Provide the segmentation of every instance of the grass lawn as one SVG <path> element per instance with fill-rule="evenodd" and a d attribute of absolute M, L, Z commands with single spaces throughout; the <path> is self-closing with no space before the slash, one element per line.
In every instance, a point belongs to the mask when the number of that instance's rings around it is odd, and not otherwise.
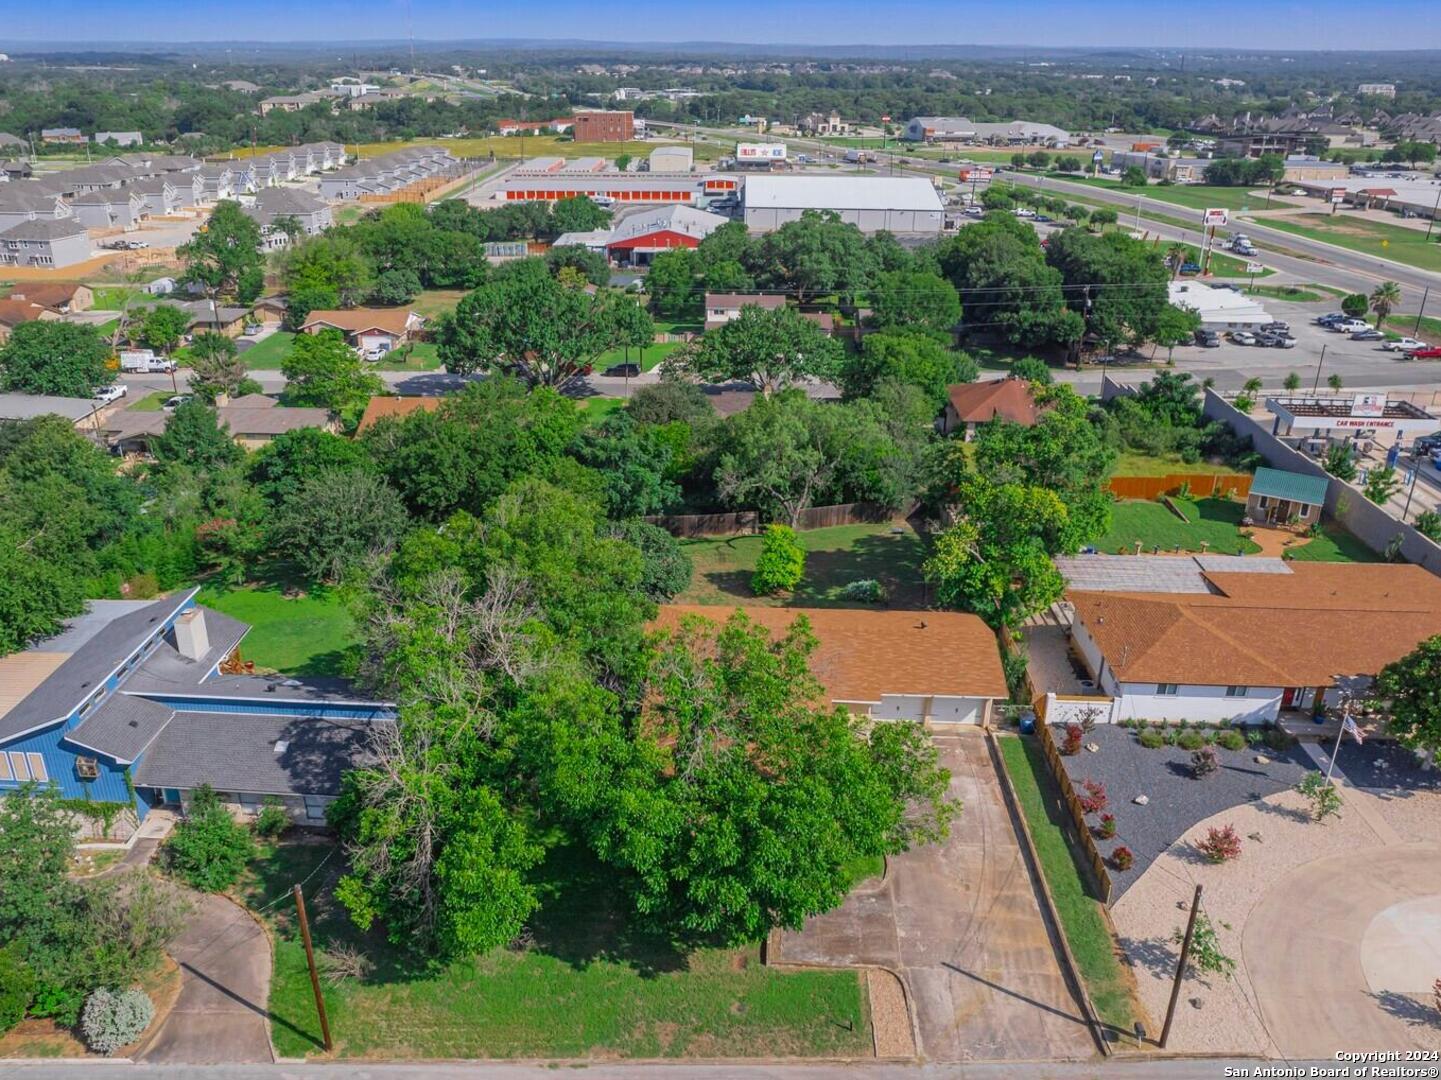
<path fill-rule="evenodd" d="M 1424 233 L 1413 229 L 1346 215 L 1308 214 L 1291 217 L 1267 218 L 1264 223 L 1269 227 L 1426 270 L 1441 271 L 1441 244 L 1426 241 Z"/>
<path fill-rule="evenodd" d="M 364 980 L 347 980 L 324 990 L 337 1056 L 412 1059 L 752 1056 L 868 1057 L 872 1051 L 868 1009 L 860 974 L 853 971 L 776 971 L 760 964 L 757 949 L 701 950 L 685 956 L 630 923 L 612 874 L 584 856 L 560 848 L 538 872 L 545 907 L 529 923 L 534 942 L 524 949 L 499 949 L 441 967 L 426 967 L 398 953 L 377 931 L 361 935 L 330 892 L 345 867 L 334 855 L 306 885 L 308 911 L 317 952 L 341 942 L 362 948 L 375 967 Z M 264 911 L 277 941 L 269 1007 L 277 1052 L 287 1058 L 320 1052 L 319 1028 L 292 905 L 284 901 Z M 256 910 L 309 876 L 336 848 L 329 843 L 284 845 L 267 850 L 252 865 L 241 891 Z"/>
<path fill-rule="evenodd" d="M 968 146 L 949 149 L 939 149 L 935 148 L 923 149 L 912 148 L 911 144 L 900 142 L 900 153 L 904 156 L 922 157 L 934 160 L 947 159 L 946 164 L 959 164 L 965 161 L 991 163 L 1008 163 L 1017 150 L 989 149 Z M 892 140 L 892 144 L 896 145 L 896 140 Z"/>
<path fill-rule="evenodd" d="M 396 371 L 426 371 L 437 370 L 441 365 L 436 344 L 431 342 L 417 342 L 386 354 L 384 358 L 366 366 L 377 370 Z"/>
<path fill-rule="evenodd" d="M 92 306 L 92 310 L 108 311 L 113 310 L 117 311 L 123 309 L 128 298 L 134 297 L 143 291 L 132 287 L 122 286 L 106 286 L 94 285 L 92 289 L 94 300 Z"/>
<path fill-rule="evenodd" d="M 299 598 L 287 599 L 279 587 L 271 586 L 231 589 L 205 586 L 198 599 L 203 603 L 252 626 L 240 645 L 241 656 L 260 667 L 294 675 L 334 676 L 343 674 L 343 656 L 354 643 L 353 621 L 348 610 L 335 591 L 314 590 Z"/>
<path fill-rule="evenodd" d="M 587 423 L 592 424 L 597 424 L 603 421 L 606 417 L 623 408 L 628 399 L 619 397 L 609 397 L 596 396 L 576 399 L 576 408 L 582 412 Z"/>
<path fill-rule="evenodd" d="M 1289 557 L 1296 561 L 1315 562 L 1383 562 L 1383 558 L 1338 524 L 1333 523 L 1323 526 L 1322 531 L 1306 543 L 1288 549 Z"/>
<path fill-rule="evenodd" d="M 610 350 L 601 354 L 593 363 L 594 370 L 598 373 L 602 373 L 613 365 L 629 362 L 639 363 L 642 371 L 650 371 L 682 346 L 680 341 L 648 345 L 643 350 L 620 348 Z"/>
<path fill-rule="evenodd" d="M 1193 463 L 1184 462 L 1178 457 L 1158 457 L 1132 451 L 1123 451 L 1118 454 L 1117 462 L 1112 475 L 1123 477 L 1146 476 L 1162 476 L 1171 474 L 1204 475 L 1235 472 L 1232 468 L 1223 464 L 1203 460 Z"/>
<path fill-rule="evenodd" d="M 1117 945 L 1101 906 L 1088 892 L 1082 856 L 1068 840 L 1066 814 L 1035 739 L 1008 735 L 998 738 L 1000 752 L 1036 846 L 1041 868 L 1059 915 L 1062 929 L 1101 1022 L 1131 1033 L 1138 1014 L 1129 981 L 1117 956 Z"/>
<path fill-rule="evenodd" d="M 1216 498 L 1192 500 L 1173 497 L 1173 501 L 1186 515 L 1190 522 L 1184 522 L 1159 501 L 1123 500 L 1114 505 L 1111 529 L 1094 545 L 1103 553 L 1133 553 L 1135 541 L 1141 541 L 1143 554 L 1157 548 L 1164 553 L 1179 547 L 1184 551 L 1201 552 L 1203 540 L 1209 542 L 1208 551 L 1215 554 L 1250 554 L 1260 551 L 1259 546 L 1239 534 L 1239 522 L 1244 513 L 1244 503 Z"/>
<path fill-rule="evenodd" d="M 1261 285 L 1246 288 L 1246 294 L 1283 301 L 1300 302 L 1319 302 L 1333 298 L 1338 298 L 1344 295 L 1341 291 L 1317 284 L 1309 283 L 1300 285 Z"/>
<path fill-rule="evenodd" d="M 248 370 L 280 370 L 284 358 L 295 335 L 286 331 L 278 331 L 259 341 L 241 354 Z"/>
<path fill-rule="evenodd" d="M 1422 316 L 1419 321 L 1419 334 L 1417 326 L 1418 321 L 1415 315 L 1393 315 L 1386 320 L 1384 329 L 1400 335 L 1417 337 L 1433 344 L 1441 343 L 1441 318 Z"/>
<path fill-rule="evenodd" d="M 889 606 L 900 609 L 925 607 L 926 595 L 920 567 L 926 555 L 923 541 L 908 527 L 895 534 L 891 523 L 840 526 L 799 532 L 798 537 L 807 551 L 805 576 L 792 597 L 754 597 L 749 584 L 763 539 L 758 534 L 727 538 L 682 540 L 680 544 L 695 564 L 692 585 L 675 599 L 679 603 L 813 607 L 869 607 L 840 597 L 840 590 L 856 580 L 875 579 L 886 589 Z"/>
<path fill-rule="evenodd" d="M 354 225 L 367 212 L 365 207 L 354 205 L 349 205 L 341 208 L 333 213 L 334 224 L 344 226 Z"/>
<path fill-rule="evenodd" d="M 1259 198 L 1251 193 L 1252 189 L 1244 187 L 1225 187 L 1205 185 L 1149 185 L 1143 189 L 1123 186 L 1115 180 L 1099 177 L 1089 177 L 1050 171 L 1047 176 L 1054 179 L 1065 180 L 1120 192 L 1132 196 L 1143 194 L 1147 198 L 1193 209 L 1222 208 L 1239 210 L 1245 208 L 1254 210 L 1266 208 L 1266 198 L 1263 192 Z M 1272 196 L 1270 203 L 1271 209 L 1291 207 L 1298 204 Z M 1199 228 L 1199 220 L 1190 222 L 1192 228 Z"/>
<path fill-rule="evenodd" d="M 174 395 L 169 391 L 155 391 L 136 400 L 128 406 L 129 411 L 148 412 L 161 411 L 165 402 Z"/>
<path fill-rule="evenodd" d="M 1210 261 L 1210 271 L 1213 276 L 1224 277 L 1250 278 L 1247 270 L 1248 260 L 1240 259 L 1218 250 L 1213 250 Z M 1200 264 L 1201 260 L 1199 247 L 1187 243 L 1187 261 Z M 1255 275 L 1258 280 L 1270 276 L 1275 272 L 1268 268 Z M 1173 245 L 1160 241 L 1156 246 L 1164 254 Z M 1176 280 L 1186 280 L 1186 277 L 1180 277 Z"/>
<path fill-rule="evenodd" d="M 460 300 L 468 293 L 465 289 L 428 289 L 423 291 L 407 306 L 428 320 L 432 320 L 455 309 Z"/>

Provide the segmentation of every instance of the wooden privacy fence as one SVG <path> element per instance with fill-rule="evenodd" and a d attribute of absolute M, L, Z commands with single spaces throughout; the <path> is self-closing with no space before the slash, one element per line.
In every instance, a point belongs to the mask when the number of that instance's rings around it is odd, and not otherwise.
<path fill-rule="evenodd" d="M 1253 477 L 1249 474 L 1228 473 L 1224 474 L 1170 474 L 1162 476 L 1112 477 L 1107 487 L 1117 498 L 1154 500 L 1163 495 L 1177 495 L 1184 485 L 1189 485 L 1190 496 L 1201 498 L 1227 495 L 1239 498 L 1248 497 Z"/>
<path fill-rule="evenodd" d="M 692 515 L 659 515 L 644 517 L 645 522 L 658 526 L 679 537 L 690 538 L 760 532 L 763 523 L 757 511 L 734 512 Z M 882 523 L 895 517 L 895 509 L 878 504 L 861 502 L 808 508 L 799 515 L 796 528 L 803 531 L 845 525 Z"/>
<path fill-rule="evenodd" d="M 1043 713 L 1037 720 L 1036 729 L 1042 748 L 1044 756 L 1061 792 L 1062 798 L 1071 815 L 1082 846 L 1100 891 L 1100 901 L 1109 906 L 1112 893 L 1112 884 L 1103 858 L 1097 848 L 1083 809 L 1055 745 L 1050 726 Z"/>

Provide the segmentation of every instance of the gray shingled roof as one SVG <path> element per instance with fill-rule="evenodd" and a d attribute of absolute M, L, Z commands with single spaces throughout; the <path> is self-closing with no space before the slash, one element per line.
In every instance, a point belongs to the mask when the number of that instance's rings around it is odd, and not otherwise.
<path fill-rule="evenodd" d="M 136 785 L 188 789 L 207 783 L 220 791 L 280 795 L 338 795 L 344 773 L 361 762 L 369 749 L 375 725 L 386 721 L 342 721 L 281 715 L 179 712 L 153 743 L 135 774 Z"/>
<path fill-rule="evenodd" d="M 112 696 L 66 736 L 67 741 L 91 749 L 125 763 L 131 763 L 166 726 L 175 713 L 171 707 L 139 697 L 119 693 Z"/>
<path fill-rule="evenodd" d="M 276 215 L 307 215 L 326 209 L 327 204 L 315 197 L 303 191 L 283 188 L 267 188 L 258 193 L 255 200 L 254 208 L 259 212 Z"/>
<path fill-rule="evenodd" d="M 1188 556 L 1087 554 L 1070 557 L 1059 557 L 1055 561 L 1069 588 L 1078 591 L 1113 591 L 1147 593 L 1185 593 L 1202 594 L 1214 592 L 1205 576 L 1205 572 L 1260 573 L 1287 574 L 1291 572 L 1282 559 L 1274 558 L 1209 555 Z"/>
<path fill-rule="evenodd" d="M 60 219 L 42 218 L 19 223 L 0 233 L 0 237 L 18 240 L 53 240 L 86 234 L 86 226 L 73 219 Z"/>
<path fill-rule="evenodd" d="M 92 693 L 174 612 L 179 609 L 191 593 L 181 593 L 152 603 L 137 611 L 121 614 L 91 636 L 33 691 L 0 719 L 0 741 L 64 718 Z"/>
<path fill-rule="evenodd" d="M 187 659 L 178 652 L 167 637 L 161 643 L 129 677 L 121 688 L 123 692 L 134 694 L 159 693 L 192 693 L 198 690 L 206 674 L 228 655 L 249 629 L 249 625 L 211 608 L 204 608 L 203 616 L 210 649 L 198 660 Z"/>

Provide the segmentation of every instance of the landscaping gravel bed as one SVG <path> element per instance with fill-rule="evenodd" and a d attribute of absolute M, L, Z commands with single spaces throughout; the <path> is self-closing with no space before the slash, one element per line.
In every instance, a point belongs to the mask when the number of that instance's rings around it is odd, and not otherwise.
<path fill-rule="evenodd" d="M 1313 766 L 1299 747 L 1284 751 L 1252 748 L 1236 751 L 1215 747 L 1220 767 L 1214 774 L 1198 778 L 1191 773 L 1191 752 L 1172 745 L 1150 750 L 1140 745 L 1133 730 L 1112 725 L 1097 725 L 1083 742 L 1100 746 L 1096 753 L 1083 748 L 1078 754 L 1061 758 L 1078 795 L 1087 779 L 1104 784 L 1109 802 L 1105 812 L 1116 816 L 1116 838 L 1095 841 L 1107 860 L 1117 846 L 1126 845 L 1135 856 L 1131 868 L 1122 872 L 1107 863 L 1113 885 L 1112 902 L 1119 899 L 1161 853 L 1200 821 L 1237 805 L 1253 802 L 1292 787 Z M 1140 794 L 1149 797 L 1146 805 L 1136 805 L 1132 800 Z M 1054 730 L 1058 747 L 1064 740 L 1061 729 Z M 1098 827 L 1100 814 L 1091 814 L 1088 818 Z M 1271 759 L 1265 764 L 1255 762 L 1257 755 Z"/>

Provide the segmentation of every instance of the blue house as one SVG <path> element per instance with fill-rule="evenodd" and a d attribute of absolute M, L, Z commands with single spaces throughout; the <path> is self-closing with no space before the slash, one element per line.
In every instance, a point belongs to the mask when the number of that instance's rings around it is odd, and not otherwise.
<path fill-rule="evenodd" d="M 237 812 L 256 813 L 266 798 L 278 799 L 296 821 L 323 823 L 326 805 L 339 793 L 341 778 L 368 750 L 379 726 L 394 723 L 393 705 L 351 697 L 341 680 L 304 681 L 278 676 L 222 673 L 250 626 L 196 602 L 194 590 L 156 601 L 93 601 L 57 635 L 0 660 L 0 795 L 31 781 L 56 784 L 64 797 L 129 804 L 141 820 L 153 806 L 186 807 L 192 790 L 207 783 Z"/>

